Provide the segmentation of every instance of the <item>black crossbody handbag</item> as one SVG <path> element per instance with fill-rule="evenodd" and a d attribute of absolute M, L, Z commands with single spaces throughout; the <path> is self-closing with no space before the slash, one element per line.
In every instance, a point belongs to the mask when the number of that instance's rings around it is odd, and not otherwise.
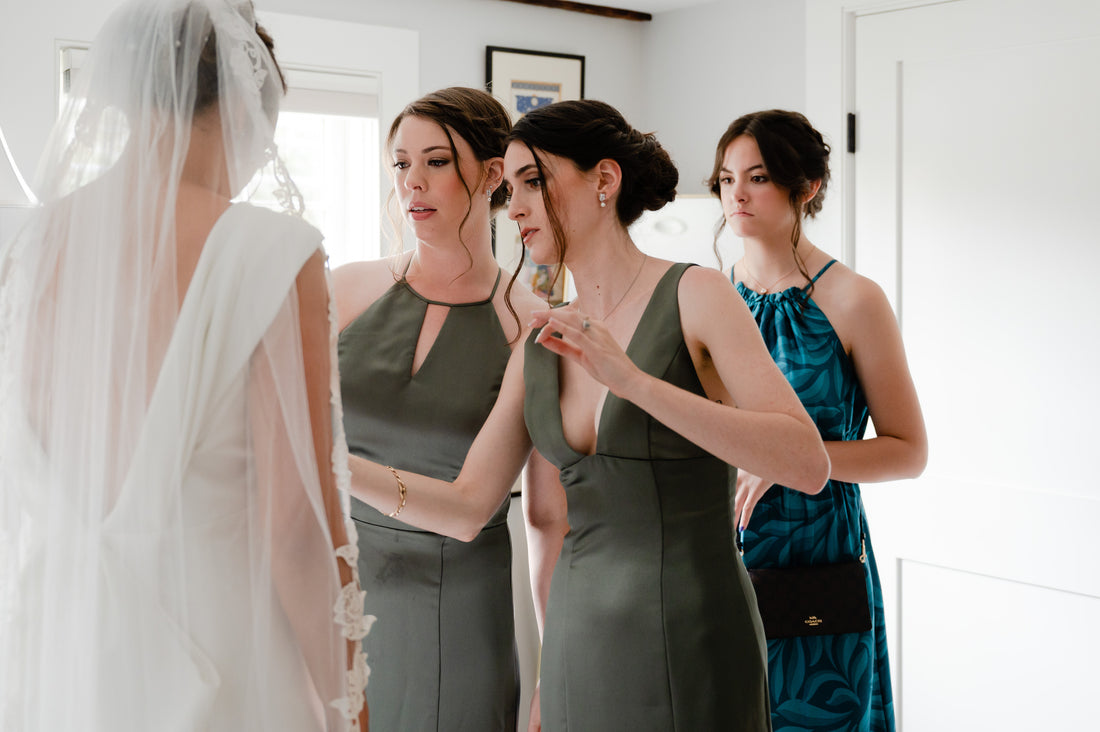
<path fill-rule="evenodd" d="M 864 538 L 861 531 L 861 554 L 858 560 L 830 564 L 794 567 L 748 569 L 767 639 L 824 635 L 868 631 L 872 627 L 866 580 L 866 554 Z M 739 551 L 743 557 L 744 549 L 739 540 Z"/>

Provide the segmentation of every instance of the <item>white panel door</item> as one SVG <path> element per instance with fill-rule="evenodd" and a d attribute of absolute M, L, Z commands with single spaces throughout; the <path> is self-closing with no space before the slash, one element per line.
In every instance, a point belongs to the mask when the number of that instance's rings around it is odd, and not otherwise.
<path fill-rule="evenodd" d="M 856 84 L 859 142 L 856 157 L 855 268 L 884 285 L 899 315 L 930 438 L 930 463 L 921 479 L 863 489 L 887 594 L 898 709 L 905 732 L 972 730 L 1100 729 L 1091 696 L 1100 678 L 1100 481 L 1096 472 L 1100 445 L 1100 237 L 1096 212 L 1100 204 L 1100 1 L 1081 0 L 957 0 L 858 16 L 855 35 Z"/>

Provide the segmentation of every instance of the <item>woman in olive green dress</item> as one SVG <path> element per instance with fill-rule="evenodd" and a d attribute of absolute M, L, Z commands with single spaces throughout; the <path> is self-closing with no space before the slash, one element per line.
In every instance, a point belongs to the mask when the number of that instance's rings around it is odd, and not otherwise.
<path fill-rule="evenodd" d="M 829 461 L 812 422 L 769 355 L 747 309 L 729 282 L 717 271 L 648 258 L 631 241 L 627 228 L 645 209 L 657 210 L 674 197 L 678 173 L 657 140 L 632 128 L 616 110 L 598 101 L 560 102 L 529 113 L 516 124 L 503 163 L 510 194 L 509 216 L 517 222 L 534 262 L 565 262 L 576 282 L 577 298 L 567 306 L 535 315 L 525 348 L 512 354 L 498 400 L 453 484 L 403 473 L 363 460 L 352 460 L 353 492 L 378 507 L 400 508 L 406 521 L 465 539 L 477 535 L 533 446 L 559 470 L 561 486 L 540 486 L 525 492 L 538 616 L 543 637 L 540 689 L 532 706 L 532 728 L 549 730 L 598 731 L 732 730 L 758 732 L 769 729 L 764 639 L 749 580 L 734 547 L 728 464 L 778 477 L 799 491 L 818 492 L 827 477 Z"/>
<path fill-rule="evenodd" d="M 491 249 L 490 214 L 506 201 L 501 184 L 502 156 L 511 121 L 502 105 L 484 91 L 449 87 L 411 103 L 393 122 L 386 145 L 394 168 L 394 200 L 417 241 L 414 249 L 387 259 L 346 265 L 333 273 L 340 332 L 338 351 L 345 427 L 350 453 L 403 470 L 452 481 L 462 468 L 467 449 L 494 405 L 508 359 L 531 312 L 546 306 L 528 291 L 508 288 Z M 507 526 L 508 496 L 501 494 L 479 538 L 468 543 L 416 528 L 354 499 L 351 512 L 358 532 L 361 580 L 370 610 L 380 620 L 365 648 L 374 667 L 367 692 L 376 729 L 406 732 L 514 732 L 519 692 L 513 621 L 510 539 Z"/>

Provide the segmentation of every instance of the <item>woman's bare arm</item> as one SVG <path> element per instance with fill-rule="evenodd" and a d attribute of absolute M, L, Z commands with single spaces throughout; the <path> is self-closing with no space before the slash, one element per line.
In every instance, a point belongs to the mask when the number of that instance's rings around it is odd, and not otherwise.
<path fill-rule="evenodd" d="M 827 315 L 841 333 L 849 338 L 850 354 L 858 379 L 866 397 L 876 436 L 870 439 L 846 441 L 832 441 L 825 443 L 832 462 L 831 478 L 852 483 L 878 482 L 917 477 L 922 472 L 927 461 L 928 447 L 924 419 L 908 365 L 899 326 L 885 295 L 877 283 L 848 271 L 849 280 L 835 298 L 839 306 L 828 310 Z"/>
<path fill-rule="evenodd" d="M 465 541 L 472 540 L 503 502 L 530 453 L 531 444 L 523 416 L 524 387 L 523 374 L 523 348 L 516 348 L 510 358 L 496 404 L 470 448 L 461 471 L 453 484 L 404 471 L 399 473 L 407 488 L 406 502 L 398 517 L 402 521 L 418 527 Z M 398 482 L 387 467 L 352 455 L 350 463 L 352 474 L 352 494 L 383 513 L 393 512 L 399 504 Z"/>

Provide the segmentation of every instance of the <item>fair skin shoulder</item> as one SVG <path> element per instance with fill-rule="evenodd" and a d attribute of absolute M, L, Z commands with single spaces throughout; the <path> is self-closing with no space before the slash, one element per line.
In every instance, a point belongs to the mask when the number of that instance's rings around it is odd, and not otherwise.
<path fill-rule="evenodd" d="M 811 296 L 831 324 L 852 362 L 867 399 L 876 437 L 866 440 L 825 442 L 831 461 L 830 479 L 855 483 L 868 483 L 915 477 L 922 472 L 927 460 L 927 439 L 922 413 L 909 369 L 897 320 L 881 287 L 837 261 L 815 284 Z M 720 174 L 720 196 L 728 225 L 745 243 L 745 255 L 733 268 L 735 278 L 751 289 L 775 291 L 807 285 L 806 277 L 799 271 L 790 242 L 794 221 L 787 190 L 772 182 L 754 138 L 740 135 L 727 146 Z M 736 510 L 739 526 L 747 526 L 758 501 L 774 484 L 787 484 L 776 476 L 746 468 L 738 476 Z M 813 278 L 833 257 L 816 247 L 803 234 L 797 249 L 803 270 Z M 813 199 L 821 184 L 814 181 L 804 200 Z"/>

